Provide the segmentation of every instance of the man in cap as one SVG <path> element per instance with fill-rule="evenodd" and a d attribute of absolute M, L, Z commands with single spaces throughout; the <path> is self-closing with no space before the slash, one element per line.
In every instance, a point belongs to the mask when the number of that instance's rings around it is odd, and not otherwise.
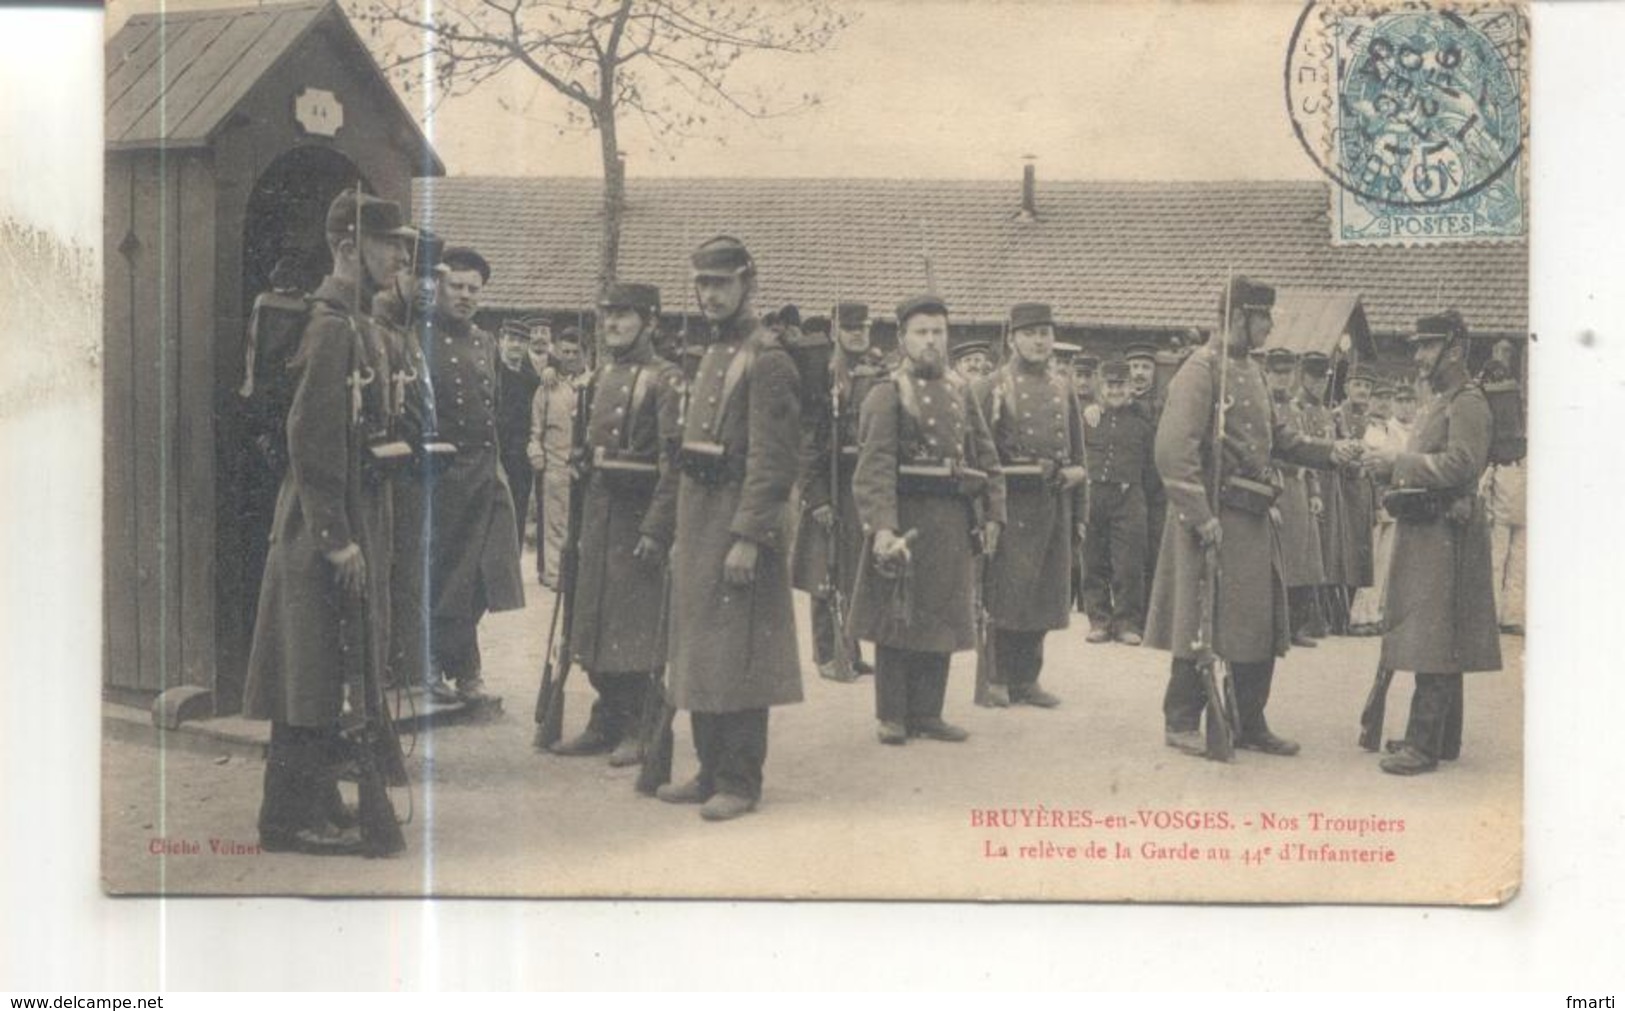
<path fill-rule="evenodd" d="M 441 440 L 427 362 L 419 339 L 418 324 L 432 312 L 438 283 L 437 269 L 444 243 L 426 229 L 419 228 L 413 242 L 411 264 L 372 300 L 373 321 L 391 349 L 390 388 L 398 403 L 400 435 L 417 450 L 415 472 L 399 475 L 392 485 L 392 518 L 391 613 L 388 670 L 390 684 L 408 687 L 425 686 L 430 665 L 428 645 L 431 616 L 427 598 L 424 560 L 429 552 L 430 534 L 424 506 L 426 488 L 442 455 L 433 451 L 452 448 Z"/>
<path fill-rule="evenodd" d="M 1345 632 L 1352 632 L 1352 603 L 1360 588 L 1374 585 L 1375 490 L 1369 475 L 1358 467 L 1344 467 L 1340 474 L 1343 528 L 1344 580 L 1342 591 L 1342 605 L 1333 623 Z M 1346 382 L 1346 399 L 1333 410 L 1338 439 L 1363 441 L 1369 418 L 1372 391 L 1377 375 L 1369 365 L 1357 365 Z"/>
<path fill-rule="evenodd" d="M 691 257 L 697 299 L 714 334 L 690 386 L 679 454 L 681 469 L 672 570 L 668 688 L 673 708 L 690 710 L 699 772 L 689 783 L 661 786 L 657 795 L 666 802 L 703 804 L 701 816 L 714 822 L 739 817 L 758 806 L 766 755 L 769 707 L 803 699 L 783 530 L 785 509 L 797 475 L 800 428 L 799 378 L 789 353 L 761 326 L 751 306 L 758 284 L 754 260 L 739 239 L 721 235 L 702 244 Z"/>
<path fill-rule="evenodd" d="M 1071 360 L 1070 378 L 1073 390 L 1081 408 L 1085 408 L 1097 402 L 1096 381 L 1097 371 L 1101 364 L 1098 356 L 1087 352 L 1081 352 Z"/>
<path fill-rule="evenodd" d="M 1186 360 L 1170 385 L 1155 444 L 1155 459 L 1169 496 L 1169 509 L 1147 623 L 1146 643 L 1174 654 L 1164 704 L 1166 744 L 1188 754 L 1205 754 L 1205 743 L 1198 729 L 1206 698 L 1193 647 L 1198 638 L 1206 551 L 1217 551 L 1221 579 L 1212 590 L 1215 611 L 1213 648 L 1232 670 L 1241 725 L 1236 746 L 1275 755 L 1295 755 L 1300 746 L 1273 733 L 1265 717 L 1276 657 L 1285 654 L 1291 639 L 1271 515 L 1273 492 L 1268 473 L 1275 459 L 1317 468 L 1358 459 L 1355 443 L 1312 440 L 1288 428 L 1274 410 L 1262 373 L 1248 358 L 1250 348 L 1262 346 L 1270 333 L 1274 288 L 1237 276 L 1220 296 L 1220 334 Z M 1214 432 L 1221 385 L 1226 396 L 1222 432 Z M 1212 454 L 1215 443 L 1224 446 L 1216 488 Z"/>
<path fill-rule="evenodd" d="M 665 642 L 658 617 L 666 606 L 664 572 L 675 526 L 678 477 L 673 457 L 678 444 L 683 381 L 679 368 L 654 354 L 653 337 L 659 326 L 660 292 L 654 285 L 615 282 L 599 298 L 599 330 L 603 356 L 595 372 L 583 383 L 580 394 L 590 406 L 581 438 L 583 499 L 577 575 L 573 588 L 571 649 L 597 694 L 586 729 L 552 749 L 560 755 L 594 755 L 609 752 L 609 765 L 635 765 L 642 757 L 638 728 L 646 707 L 658 703 L 653 673 L 664 666 Z"/>
<path fill-rule="evenodd" d="M 976 647 L 973 587 L 976 551 L 996 557 L 1005 517 L 1003 482 L 991 436 L 966 382 L 947 368 L 948 308 L 939 297 L 923 294 L 898 306 L 899 344 L 905 359 L 895 374 L 872 389 L 861 407 L 854 493 L 863 528 L 871 533 L 854 596 L 851 623 L 858 636 L 876 643 L 875 691 L 879 741 L 888 745 L 904 745 L 911 736 L 949 742 L 964 741 L 968 732 L 942 719 L 951 653 Z"/>
<path fill-rule="evenodd" d="M 1315 473 L 1321 505 L 1316 517 L 1321 556 L 1323 582 L 1314 595 L 1298 593 L 1292 603 L 1292 625 L 1295 635 L 1318 639 L 1328 632 L 1328 616 L 1340 609 L 1346 567 L 1341 477 L 1336 473 Z M 1300 386 L 1296 402 L 1304 434 L 1312 439 L 1332 439 L 1336 437 L 1336 423 L 1331 409 L 1326 403 L 1331 365 L 1329 356 L 1323 352 L 1307 351 L 1300 357 Z"/>
<path fill-rule="evenodd" d="M 548 343 L 544 365 L 538 370 L 540 380 L 530 402 L 530 428 L 526 454 L 535 475 L 537 497 L 536 538 L 538 583 L 550 589 L 559 589 L 559 565 L 567 534 L 570 495 L 573 479 L 571 453 L 576 440 L 575 423 L 578 400 L 578 384 L 584 361 L 581 330 L 575 326 L 566 326 Z"/>
<path fill-rule="evenodd" d="M 1049 305 L 1026 301 L 1013 306 L 1009 320 L 1009 355 L 1005 365 L 972 386 L 974 396 L 991 432 L 1005 479 L 1008 524 L 1000 540 L 1000 550 L 988 560 L 986 602 L 995 632 L 997 667 L 989 693 L 995 705 L 1005 701 L 1053 709 L 1061 701 L 1038 683 L 1043 661 L 1043 641 L 1047 631 L 1067 627 L 1071 615 L 1072 538 L 1082 539 L 1088 513 L 1088 486 L 1081 416 L 1069 380 L 1050 365 L 1055 330 Z"/>
<path fill-rule="evenodd" d="M 1381 503 L 1386 487 L 1381 481 L 1374 481 L 1373 581 L 1372 585 L 1360 588 L 1351 601 L 1349 634 L 1356 636 L 1373 636 L 1382 634 L 1387 575 L 1391 558 L 1394 520 Z M 1404 449 L 1409 435 L 1393 420 L 1394 384 L 1386 377 L 1376 376 L 1373 382 L 1363 440 L 1368 449 L 1387 445 L 1399 452 Z"/>
<path fill-rule="evenodd" d="M 501 465 L 496 423 L 498 414 L 497 347 L 492 337 L 472 322 L 491 269 L 483 256 L 469 247 L 449 247 L 443 252 L 435 309 L 420 333 L 436 395 L 441 434 L 459 448 L 456 458 L 435 481 L 431 512 L 432 536 L 429 592 L 433 614 L 433 653 L 435 694 L 443 701 L 482 702 L 486 700 L 477 628 L 485 612 L 519 609 L 524 604 L 512 494 Z"/>
<path fill-rule="evenodd" d="M 518 542 L 523 543 L 535 476 L 527 451 L 530 431 L 532 402 L 541 379 L 529 356 L 530 328 L 525 320 L 509 319 L 499 329 L 499 359 L 496 427 L 502 467 L 513 499 Z"/>
<path fill-rule="evenodd" d="M 1123 358 L 1130 370 L 1130 391 L 1133 403 L 1155 430 L 1159 426 L 1166 398 L 1158 391 L 1155 383 L 1157 356 L 1156 345 L 1145 342 L 1137 342 L 1125 347 Z M 1156 570 L 1167 509 L 1167 498 L 1160 475 L 1154 465 L 1148 467 L 1143 480 L 1146 501 L 1148 538 L 1144 582 L 1148 595 L 1152 586 L 1152 578 Z"/>
<path fill-rule="evenodd" d="M 1387 446 L 1366 449 L 1365 467 L 1392 489 L 1385 502 L 1397 518 L 1387 606 L 1391 617 L 1383 641 L 1381 663 L 1386 669 L 1415 671 L 1416 681 L 1404 742 L 1380 762 L 1383 771 L 1403 776 L 1424 773 L 1459 755 L 1463 720 L 1463 673 L 1500 669 L 1488 521 L 1477 491 L 1488 458 L 1493 420 L 1485 394 L 1470 379 L 1466 361 L 1467 329 L 1459 313 L 1450 311 L 1420 319 L 1412 339 L 1413 359 L 1433 395 L 1402 452 Z"/>
<path fill-rule="evenodd" d="M 871 358 L 869 306 L 856 302 L 840 302 L 834 309 L 838 335 L 826 371 L 827 390 L 818 416 L 802 418 L 806 432 L 800 464 L 801 515 L 792 556 L 792 586 L 810 595 L 814 658 L 820 677 L 846 683 L 874 671 L 862 658 L 856 638 L 845 628 L 838 627 L 836 597 L 850 605 L 858 568 L 862 565 L 863 535 L 852 490 L 852 475 L 858 456 L 857 430 L 860 405 L 871 389 L 885 374 Z M 836 636 L 845 636 L 848 666 L 838 662 Z"/>
<path fill-rule="evenodd" d="M 1098 356 L 1081 350 L 1072 358 L 1066 376 L 1069 380 L 1083 418 L 1087 426 L 1091 421 L 1098 422 L 1101 414 L 1095 391 L 1097 370 L 1100 364 Z M 1076 557 L 1073 564 L 1072 583 L 1072 597 L 1075 608 L 1079 613 L 1088 613 L 1083 591 L 1087 567 L 1085 546 L 1081 543 L 1076 545 Z M 1143 599 L 1140 610 L 1143 615 Z"/>
<path fill-rule="evenodd" d="M 1108 361 L 1101 370 L 1102 403 L 1085 412 L 1084 436 L 1090 482 L 1088 523 L 1084 543 L 1085 570 L 1081 601 L 1091 625 L 1086 641 L 1103 644 L 1115 638 L 1127 645 L 1139 645 L 1142 640 L 1145 598 L 1144 579 L 1147 525 L 1143 478 L 1151 463 L 1156 430 L 1130 402 L 1130 371 L 1125 361 Z"/>
<path fill-rule="evenodd" d="M 311 296 L 309 319 L 290 365 L 296 380 L 287 422 L 289 464 L 278 500 L 260 595 L 244 693 L 243 715 L 272 722 L 258 830 L 263 849 L 333 855 L 360 852 L 362 841 L 339 797 L 336 777 L 349 752 L 338 728 L 348 688 L 360 690 L 350 700 L 377 714 L 388 630 L 391 527 L 388 484 L 369 474 L 367 444 L 390 429 L 392 405 L 387 383 L 376 378 L 390 375 L 388 347 L 368 321 L 372 298 L 408 264 L 412 235 L 396 204 L 348 190 L 330 203 L 324 227 L 334 269 Z M 354 641 L 356 620 L 370 643 L 361 685 L 348 684 L 345 643 Z"/>
<path fill-rule="evenodd" d="M 1317 644 L 1300 621 L 1300 616 L 1310 612 L 1325 578 L 1318 516 L 1323 507 L 1320 489 L 1322 476 L 1315 470 L 1284 463 L 1275 466 L 1280 488 L 1275 510 L 1282 563 L 1282 577 L 1287 588 L 1292 646 L 1314 648 Z M 1297 398 L 1299 386 L 1299 356 L 1286 347 L 1269 348 L 1265 356 L 1266 379 L 1277 418 L 1288 430 L 1306 436 L 1305 423 Z"/>
<path fill-rule="evenodd" d="M 954 344 L 950 350 L 950 357 L 953 370 L 962 378 L 969 382 L 973 382 L 992 373 L 996 367 L 991 345 L 988 341 L 980 339 L 967 339 Z"/>

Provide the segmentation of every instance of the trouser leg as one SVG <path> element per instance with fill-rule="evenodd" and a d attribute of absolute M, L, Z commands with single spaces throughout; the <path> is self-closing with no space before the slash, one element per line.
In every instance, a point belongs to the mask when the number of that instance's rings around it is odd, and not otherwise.
<path fill-rule="evenodd" d="M 1110 509 L 1104 500 L 1110 496 L 1112 486 L 1102 484 L 1092 487 L 1090 515 L 1084 542 L 1084 569 L 1081 594 L 1082 608 L 1088 616 L 1092 629 L 1109 629 L 1112 609 L 1111 594 L 1116 581 L 1111 551 L 1112 522 Z"/>
<path fill-rule="evenodd" d="M 1143 629 L 1143 619 L 1147 597 L 1148 528 L 1144 498 L 1139 486 L 1132 486 L 1123 497 L 1112 522 L 1110 531 L 1113 581 L 1113 623 L 1115 631 L 1140 633 Z"/>
<path fill-rule="evenodd" d="M 708 795 L 716 790 L 715 773 L 720 760 L 719 749 L 719 713 L 693 711 L 691 715 L 691 734 L 699 766 L 697 778 L 703 793 Z"/>
<path fill-rule="evenodd" d="M 540 505 L 544 522 L 538 529 L 538 554 L 542 567 L 542 579 L 550 585 L 557 586 L 560 556 L 567 536 L 571 480 L 568 471 L 562 467 L 550 467 L 543 475 L 541 486 L 543 500 Z"/>
<path fill-rule="evenodd" d="M 1446 688 L 1448 695 L 1441 738 L 1440 758 L 1444 760 L 1455 760 L 1459 758 L 1462 742 L 1464 710 L 1464 679 L 1460 673 L 1451 675 L 1438 675 L 1446 680 Z"/>
<path fill-rule="evenodd" d="M 914 652 L 911 658 L 911 667 L 907 684 L 907 722 L 911 724 L 941 719 L 945 699 L 949 660 L 949 654 Z"/>
<path fill-rule="evenodd" d="M 1038 676 L 1038 659 L 1035 653 L 1044 633 L 994 629 L 997 670 L 997 683 L 1008 686 L 1013 693 L 1031 685 Z"/>
<path fill-rule="evenodd" d="M 905 723 L 909 713 L 909 678 L 914 654 L 908 650 L 877 644 L 875 650 L 875 679 L 876 718 L 881 722 Z"/>
<path fill-rule="evenodd" d="M 1298 586 L 1288 588 L 1289 617 L 1292 631 L 1296 635 L 1314 635 L 1317 623 L 1317 616 L 1319 608 L 1319 586 Z"/>
<path fill-rule="evenodd" d="M 1236 695 L 1236 706 L 1240 720 L 1242 736 L 1248 738 L 1260 736 L 1270 733 L 1265 713 L 1271 690 L 1275 660 L 1271 658 L 1260 662 L 1231 664 L 1230 669 Z"/>
<path fill-rule="evenodd" d="M 703 715 L 710 726 L 708 731 L 710 762 L 702 752 L 702 777 L 716 791 L 754 800 L 760 798 L 767 745 L 768 708 L 695 715 L 696 721 Z"/>
<path fill-rule="evenodd" d="M 1453 698 L 1459 690 L 1461 674 L 1432 674 L 1419 672 L 1416 676 L 1416 687 L 1413 695 L 1405 739 L 1407 745 L 1433 762 L 1441 758 L 1447 721 Z"/>
<path fill-rule="evenodd" d="M 811 611 L 814 659 L 816 664 L 823 665 L 833 661 L 835 654 L 835 636 L 837 632 L 835 627 L 834 610 L 827 598 L 812 596 L 811 601 Z"/>
<path fill-rule="evenodd" d="M 1199 729 L 1201 716 L 1205 705 L 1206 696 L 1203 684 L 1194 660 L 1175 657 L 1171 660 L 1170 675 L 1163 703 L 1166 730 L 1173 732 L 1191 732 Z"/>
<path fill-rule="evenodd" d="M 1156 494 L 1146 496 L 1147 526 L 1147 546 L 1145 554 L 1145 562 L 1142 568 L 1142 592 L 1140 604 L 1143 613 L 1149 602 L 1148 596 L 1155 574 L 1166 515 L 1167 506 L 1165 493 L 1159 490 Z"/>
<path fill-rule="evenodd" d="M 593 702 L 586 732 L 599 734 L 613 744 L 618 743 L 628 732 L 634 732 L 641 715 L 644 697 L 649 683 L 649 675 L 645 673 L 627 672 L 598 672 L 589 671 L 586 676 L 598 695 Z"/>
<path fill-rule="evenodd" d="M 535 482 L 534 473 L 527 459 L 514 460 L 503 460 L 502 465 L 508 481 L 515 511 L 517 530 L 517 543 L 523 546 L 529 505 Z"/>

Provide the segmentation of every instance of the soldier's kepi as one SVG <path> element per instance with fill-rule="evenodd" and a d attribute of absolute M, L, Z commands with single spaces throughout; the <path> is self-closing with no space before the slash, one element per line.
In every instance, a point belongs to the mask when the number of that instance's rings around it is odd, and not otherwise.
<path fill-rule="evenodd" d="M 673 456 L 679 439 L 682 380 L 679 367 L 656 356 L 653 342 L 660 320 L 660 290 L 649 284 L 619 283 L 609 286 L 598 300 L 601 361 L 582 394 L 591 408 L 579 438 L 585 457 L 577 480 L 585 482 L 573 593 L 571 650 L 598 695 L 584 731 L 552 748 L 562 755 L 610 754 L 610 765 L 632 765 L 642 759 L 639 732 L 647 708 L 661 703 L 655 676 L 664 665 L 664 622 L 655 618 L 666 606 L 663 575 L 676 523 L 678 477 Z"/>
<path fill-rule="evenodd" d="M 720 235 L 702 244 L 692 255 L 696 297 L 714 335 L 699 364 L 687 397 L 679 460 L 681 467 L 672 568 L 667 678 L 671 705 L 690 711 L 699 772 L 689 783 L 661 787 L 657 795 L 666 802 L 703 804 L 701 815 L 709 820 L 733 819 L 755 808 L 761 796 L 769 707 L 802 700 L 788 569 L 782 539 L 784 510 L 796 477 L 800 420 L 799 377 L 789 354 L 760 323 L 751 307 L 757 284 L 755 264 L 743 242 Z"/>
<path fill-rule="evenodd" d="M 1082 422 L 1069 377 L 1050 364 L 1055 341 L 1051 307 L 1040 302 L 1016 304 L 1009 313 L 1009 356 L 1005 364 L 973 385 L 974 398 L 992 433 L 1006 484 L 1009 525 L 988 565 L 987 603 L 996 635 L 997 668 L 989 699 L 993 705 L 1020 703 L 1049 708 L 1061 701 L 1039 684 L 1045 632 L 1066 627 L 1070 618 L 1073 539 L 1083 540 L 1088 512 L 1088 488 Z"/>
<path fill-rule="evenodd" d="M 977 632 L 973 610 L 973 576 L 977 541 L 988 554 L 996 552 L 1004 518 L 1004 488 L 991 438 L 964 380 L 946 369 L 947 306 L 935 296 L 921 296 L 900 304 L 896 313 L 904 360 L 890 380 L 876 385 L 862 403 L 859 424 L 859 455 L 853 486 L 859 517 L 871 535 L 854 592 L 850 623 L 855 634 L 876 644 L 876 712 L 880 742 L 901 746 L 911 735 L 950 742 L 966 739 L 966 731 L 942 720 L 950 654 L 977 646 Z"/>
<path fill-rule="evenodd" d="M 1207 746 L 1197 729 L 1206 703 L 1195 644 L 1201 643 L 1229 663 L 1234 679 L 1240 722 L 1237 746 L 1276 755 L 1297 754 L 1298 744 L 1274 734 L 1264 716 L 1277 656 L 1285 654 L 1290 640 L 1285 591 L 1271 516 L 1276 491 L 1268 476 L 1273 459 L 1321 468 L 1358 459 L 1358 445 L 1311 439 L 1289 429 L 1275 413 L 1260 370 L 1247 356 L 1252 348 L 1262 346 L 1270 331 L 1274 289 L 1238 277 L 1220 297 L 1221 335 L 1187 358 L 1171 381 L 1155 443 L 1155 460 L 1170 500 L 1146 630 L 1146 644 L 1172 652 L 1171 674 L 1163 703 L 1167 744 L 1190 754 L 1206 754 Z M 1216 551 L 1220 574 L 1212 589 L 1214 637 L 1204 644 L 1200 636 L 1206 551 Z M 1214 446 L 1223 444 L 1222 466 L 1213 467 Z"/>

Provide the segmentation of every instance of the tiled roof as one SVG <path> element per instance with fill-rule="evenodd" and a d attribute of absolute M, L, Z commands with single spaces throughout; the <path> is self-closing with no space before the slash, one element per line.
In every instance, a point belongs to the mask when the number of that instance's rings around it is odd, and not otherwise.
<path fill-rule="evenodd" d="M 1036 221 L 1020 219 L 1020 181 L 816 179 L 630 179 L 619 276 L 660 284 L 671 309 L 688 295 L 687 253 L 717 232 L 736 235 L 750 247 L 760 268 L 763 306 L 794 302 L 810 312 L 839 298 L 865 300 L 881 312 L 927 286 L 927 253 L 937 289 L 959 320 L 998 321 L 1015 300 L 1047 300 L 1063 324 L 1157 328 L 1210 326 L 1228 269 L 1282 286 L 1358 294 L 1373 330 L 1395 332 L 1442 305 L 1458 306 L 1477 330 L 1517 333 L 1527 330 L 1527 246 L 1521 243 L 1420 248 L 1356 248 L 1331 246 L 1328 187 L 1314 182 L 1129 183 L 1038 180 Z M 492 310 L 590 306 L 599 246 L 601 183 L 589 178 L 450 177 L 416 182 L 414 201 L 419 216 L 452 242 L 476 244 L 494 265 L 486 303 Z"/>
<path fill-rule="evenodd" d="M 395 94 L 335 0 L 302 0 L 237 7 L 174 11 L 132 16 L 107 44 L 105 62 L 106 147 L 111 150 L 204 146 L 259 82 L 320 25 L 331 24 L 350 47 L 354 60 L 367 62 L 407 128 L 415 132 L 416 147 L 429 149 L 416 123 Z M 444 171 L 437 158 L 430 153 L 435 170 Z"/>

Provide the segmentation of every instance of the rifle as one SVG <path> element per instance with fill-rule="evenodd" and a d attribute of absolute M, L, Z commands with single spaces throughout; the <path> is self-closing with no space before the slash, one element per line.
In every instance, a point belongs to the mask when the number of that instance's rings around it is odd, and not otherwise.
<path fill-rule="evenodd" d="M 985 707 L 997 707 L 1001 704 L 994 700 L 992 690 L 997 684 L 997 653 L 991 618 L 986 605 L 987 556 L 979 552 L 975 564 L 973 595 L 976 649 L 974 704 Z"/>
<path fill-rule="evenodd" d="M 1375 752 L 1381 747 L 1387 695 L 1394 675 L 1394 669 L 1379 664 L 1360 718 L 1361 732 L 1359 738 L 1359 746 L 1366 751 Z"/>
<path fill-rule="evenodd" d="M 1233 683 L 1229 666 L 1216 652 L 1216 614 L 1221 572 L 1218 548 L 1211 544 L 1204 549 L 1203 565 L 1198 588 L 1199 620 L 1197 638 L 1193 648 L 1206 699 L 1206 754 L 1210 759 L 1227 762 L 1233 760 L 1235 738 L 1239 732 Z M 1228 407 L 1228 370 L 1233 273 L 1227 272 L 1224 300 L 1222 335 L 1219 349 L 1219 390 L 1214 409 L 1214 436 L 1212 442 L 1211 479 L 1208 491 L 1211 513 L 1216 518 L 1221 516 L 1220 490 L 1222 482 L 1226 415 Z"/>
<path fill-rule="evenodd" d="M 366 593 L 352 594 L 340 590 L 339 625 L 341 660 L 351 705 L 350 712 L 341 723 L 341 735 L 350 745 L 355 764 L 358 795 L 357 816 L 361 833 L 363 854 L 369 857 L 389 856 L 405 849 L 406 843 L 388 792 L 386 778 L 402 783 L 406 777 L 398 739 L 382 706 L 374 698 L 375 683 L 369 669 L 373 648 Z"/>
<path fill-rule="evenodd" d="M 654 796 L 659 787 L 670 782 L 674 748 L 673 729 L 675 710 L 670 704 L 665 693 L 664 663 L 651 672 L 639 734 L 643 756 L 635 786 L 637 793 Z M 656 638 L 657 642 L 664 644 L 671 603 L 671 575 L 668 559 Z"/>
<path fill-rule="evenodd" d="M 837 681 L 852 681 L 856 678 L 847 630 L 847 607 L 841 584 L 839 531 L 842 501 L 840 475 L 842 424 L 841 391 L 831 369 L 828 469 L 829 498 L 833 521 L 825 532 L 826 565 L 823 583 L 820 589 L 825 595 L 835 632 L 832 661 Z M 839 300 L 838 296 L 830 316 L 832 328 L 836 333 L 832 356 L 842 354 L 839 343 Z"/>
<path fill-rule="evenodd" d="M 573 663 L 572 638 L 574 599 L 579 563 L 579 539 L 584 515 L 584 498 L 589 475 L 586 468 L 590 459 L 585 447 L 594 383 L 590 380 L 578 391 L 573 421 L 571 461 L 576 468 L 571 484 L 565 542 L 561 547 L 558 585 L 542 677 L 535 706 L 533 748 L 546 751 L 561 739 L 565 686 Z"/>

